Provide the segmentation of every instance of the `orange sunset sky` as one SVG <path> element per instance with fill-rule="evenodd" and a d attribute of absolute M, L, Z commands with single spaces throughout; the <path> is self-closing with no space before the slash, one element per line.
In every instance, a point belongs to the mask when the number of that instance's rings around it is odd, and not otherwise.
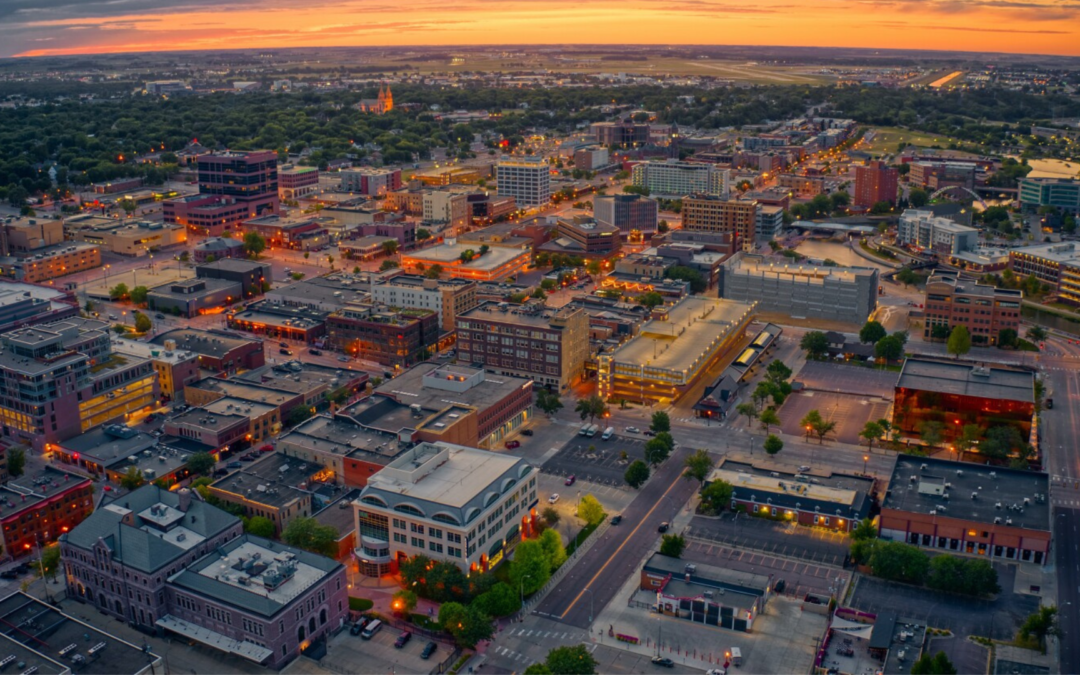
<path fill-rule="evenodd" d="M 533 44 L 729 44 L 924 49 L 1080 55 L 1080 0 L 760 0 L 753 2 L 690 0 L 417 0 L 410 2 L 375 0 L 0 0 L 0 56 L 26 56 L 118 52 L 317 46 Z"/>

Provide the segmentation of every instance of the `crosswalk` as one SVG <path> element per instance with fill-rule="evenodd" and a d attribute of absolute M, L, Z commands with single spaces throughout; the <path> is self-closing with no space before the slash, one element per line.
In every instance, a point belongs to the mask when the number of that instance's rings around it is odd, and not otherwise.
<path fill-rule="evenodd" d="M 589 637 L 588 632 L 574 631 L 567 631 L 519 628 L 508 632 L 507 637 L 514 637 L 529 641 L 552 640 L 566 641 L 575 644 L 587 641 Z M 500 658 L 520 665 L 523 669 L 537 662 L 537 658 L 505 646 L 493 646 L 491 651 Z M 541 653 L 540 658 L 545 656 Z"/>

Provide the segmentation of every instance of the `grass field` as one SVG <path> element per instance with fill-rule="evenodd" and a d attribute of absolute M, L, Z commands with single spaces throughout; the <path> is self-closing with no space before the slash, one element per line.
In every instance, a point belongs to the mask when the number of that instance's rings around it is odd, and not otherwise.
<path fill-rule="evenodd" d="M 548 70 L 567 73 L 625 73 L 629 75 L 706 75 L 741 82 L 760 84 L 827 84 L 831 79 L 812 72 L 815 68 L 811 65 L 795 67 L 765 66 L 745 61 L 698 60 L 674 58 L 650 58 L 646 60 L 601 60 L 602 54 L 590 55 L 577 55 L 561 59 L 553 57 L 531 55 L 525 58 L 501 57 L 468 54 L 452 60 L 427 61 L 389 60 L 383 61 L 374 59 L 364 65 L 385 66 L 389 70 L 406 65 L 415 66 L 422 74 L 472 71 L 489 72 L 517 72 L 533 70 Z"/>
<path fill-rule="evenodd" d="M 868 142 L 864 140 L 858 145 L 856 149 L 876 154 L 889 153 L 895 153 L 899 144 L 902 142 L 920 147 L 929 147 L 936 145 L 947 148 L 950 142 L 947 137 L 923 132 L 909 130 L 893 127 L 877 127 L 872 140 Z"/>

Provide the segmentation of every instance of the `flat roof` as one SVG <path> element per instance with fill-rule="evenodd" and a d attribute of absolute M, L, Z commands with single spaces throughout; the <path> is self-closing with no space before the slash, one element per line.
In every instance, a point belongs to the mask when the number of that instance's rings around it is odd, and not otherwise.
<path fill-rule="evenodd" d="M 247 401 L 262 403 L 279 407 L 293 400 L 297 396 L 292 392 L 286 391 L 267 386 L 235 379 L 225 379 L 215 376 L 202 379 L 188 386 L 207 391 L 214 391 L 230 397 Z"/>
<path fill-rule="evenodd" d="M 525 460 L 517 456 L 448 444 L 422 443 L 406 451 L 385 468 L 368 479 L 368 489 L 415 498 L 450 507 L 461 508 L 479 494 L 490 489 L 494 482 Z M 414 482 L 404 479 L 402 475 L 415 470 L 419 472 L 427 471 Z"/>
<path fill-rule="evenodd" d="M 325 366 L 314 363 L 293 360 L 282 364 L 265 365 L 234 376 L 233 381 L 245 382 L 297 394 L 307 394 L 313 390 L 324 386 L 331 391 L 348 386 L 357 385 L 368 380 L 369 375 L 365 372 L 351 370 L 346 368 Z"/>
<path fill-rule="evenodd" d="M 943 283 L 953 287 L 955 292 L 966 295 L 974 295 L 989 298 L 1010 298 L 1018 301 L 1023 299 L 1023 291 L 1016 289 L 1004 289 L 989 285 L 961 279 L 956 272 L 949 271 L 933 270 L 925 284 L 938 283 Z"/>
<path fill-rule="evenodd" d="M 757 503 L 768 504 L 785 509 L 795 508 L 804 511 L 818 510 L 823 516 L 837 516 L 855 519 L 867 517 L 870 512 L 870 495 L 873 485 L 873 479 L 841 473 L 823 473 L 805 474 L 769 465 L 755 465 L 751 463 L 725 460 L 710 475 L 709 482 L 722 480 L 734 486 L 734 497 L 745 501 L 753 497 Z"/>
<path fill-rule="evenodd" d="M 1074 242 L 1064 242 L 1062 243 L 1057 243 L 1014 248 L 1010 250 L 1011 255 L 1016 256 L 1024 255 L 1036 257 L 1062 263 L 1074 262 L 1080 259 L 1080 249 Z"/>
<path fill-rule="evenodd" d="M 370 463 L 386 466 L 408 445 L 395 435 L 364 427 L 352 421 L 319 415 L 306 421 L 290 432 L 279 437 L 279 450 L 290 445 L 303 449 L 315 455 L 319 453 L 340 456 L 347 456 Z"/>
<path fill-rule="evenodd" d="M 693 369 L 712 343 L 725 338 L 753 308 L 753 304 L 701 296 L 686 296 L 669 309 L 667 320 L 652 319 L 642 325 L 638 335 L 617 349 L 610 357 L 614 362 L 653 369 L 680 371 Z"/>
<path fill-rule="evenodd" d="M 310 485 L 310 478 L 322 470 L 318 465 L 275 452 L 267 454 L 255 462 L 249 463 L 225 477 L 211 484 L 211 488 L 243 497 L 250 501 L 278 508 L 309 495 L 314 486 Z"/>
<path fill-rule="evenodd" d="M 706 586 L 722 587 L 730 590 L 743 592 L 749 595 L 763 595 L 770 583 L 770 576 L 741 571 L 696 562 L 692 563 L 696 569 L 691 574 L 691 578 Z M 643 566 L 645 570 L 667 573 L 680 577 L 686 573 L 687 561 L 663 555 L 657 552 L 652 554 Z"/>
<path fill-rule="evenodd" d="M 343 568 L 341 564 L 329 558 L 248 534 L 244 534 L 216 549 L 169 579 L 169 583 L 175 586 L 265 617 L 272 617 L 309 589 Z"/>
<path fill-rule="evenodd" d="M 154 361 L 175 364 L 198 358 L 196 352 L 179 349 L 175 350 L 165 350 L 163 346 L 151 344 L 146 342 L 131 340 L 119 337 L 112 337 L 111 342 L 113 352 L 137 357 Z"/>
<path fill-rule="evenodd" d="M 374 394 L 385 396 L 407 405 L 418 404 L 425 408 L 440 410 L 454 403 L 484 410 L 501 401 L 516 391 L 529 386 L 532 380 L 525 378 L 492 374 L 482 370 L 458 364 L 421 363 L 384 382 L 374 390 Z M 424 377 L 438 377 L 440 374 L 450 377 L 476 378 L 476 384 L 463 391 L 451 391 L 424 385 Z"/>
<path fill-rule="evenodd" d="M 800 281 L 806 283 L 824 283 L 827 279 L 851 283 L 861 277 L 871 278 L 879 272 L 875 269 L 860 267 L 846 267 L 768 262 L 762 256 L 744 255 L 731 260 L 727 265 L 727 271 L 734 274 L 763 277 L 775 279 L 785 278 L 789 281 Z"/>
<path fill-rule="evenodd" d="M 262 345 L 260 340 L 238 337 L 234 335 L 218 331 L 187 328 L 177 328 L 155 336 L 150 342 L 157 345 L 164 345 L 166 340 L 174 340 L 178 349 L 190 350 L 200 354 L 220 358 L 225 356 L 233 350 L 249 345 Z"/>
<path fill-rule="evenodd" d="M 1048 499 L 1049 476 L 1045 473 L 909 455 L 898 455 L 881 508 L 916 513 L 928 514 L 933 510 L 946 517 L 989 524 L 1000 518 L 1003 525 L 1010 519 L 1013 527 L 1042 531 L 1051 530 L 1051 507 Z"/>
<path fill-rule="evenodd" d="M 214 269 L 226 271 L 246 273 L 262 269 L 270 270 L 270 262 L 263 262 L 233 258 L 224 258 L 211 262 L 201 263 L 196 265 L 196 270 L 201 269 Z"/>
<path fill-rule="evenodd" d="M 59 469 L 47 464 L 38 464 L 36 461 L 28 464 L 26 472 L 17 478 L 12 478 L 0 488 L 0 518 L 6 518 L 16 513 L 20 513 L 32 508 L 56 494 L 75 485 L 89 480 L 87 477 Z"/>
<path fill-rule="evenodd" d="M 539 303 L 527 303 L 523 305 L 492 301 L 486 301 L 467 311 L 458 315 L 458 321 L 472 319 L 492 321 L 527 326 L 542 327 L 549 330 L 558 331 L 562 330 L 562 326 L 552 325 L 552 320 L 557 318 L 570 316 L 574 313 L 584 311 L 575 307 L 566 307 L 555 309 Z"/>
<path fill-rule="evenodd" d="M 152 664 L 161 669 L 161 657 L 76 619 L 40 600 L 17 590 L 0 601 L 0 660 L 10 655 L 18 662 L 11 672 L 34 673 L 48 675 L 74 672 L 83 675 L 108 675 L 135 674 L 150 670 Z"/>
<path fill-rule="evenodd" d="M 245 415 L 229 413 L 215 413 L 203 408 L 194 408 L 170 418 L 166 422 L 178 425 L 188 425 L 217 432 L 230 428 L 240 422 L 247 424 L 251 421 Z"/>
<path fill-rule="evenodd" d="M 241 296 L 242 288 L 240 282 L 225 279 L 221 279 L 201 277 L 201 278 L 184 279 L 166 283 L 149 289 L 150 294 L 174 299 L 187 300 L 198 298 L 232 288 L 238 289 L 238 300 Z"/>
<path fill-rule="evenodd" d="M 970 364 L 910 357 L 906 360 L 895 387 L 947 394 L 1030 403 L 1034 403 L 1034 373 L 991 366 L 974 366 Z"/>
<path fill-rule="evenodd" d="M 523 249 L 498 246 L 491 246 L 484 255 L 475 257 L 469 262 L 455 265 L 464 269 L 487 270 L 495 269 L 516 259 L 531 255 L 528 251 Z M 443 244 L 417 251 L 412 251 L 403 255 L 416 260 L 439 264 L 456 263 L 460 260 L 462 253 L 470 249 L 477 253 L 479 247 L 475 244 L 453 244 Z"/>

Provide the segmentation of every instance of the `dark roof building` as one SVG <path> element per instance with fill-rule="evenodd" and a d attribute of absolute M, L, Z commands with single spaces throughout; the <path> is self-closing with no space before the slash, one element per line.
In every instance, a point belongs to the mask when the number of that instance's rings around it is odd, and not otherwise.
<path fill-rule="evenodd" d="M 265 355 L 261 341 L 219 331 L 187 328 L 178 328 L 155 336 L 150 342 L 172 350 L 181 349 L 199 354 L 200 366 L 209 370 L 224 372 L 234 372 L 239 369 L 245 370 L 265 365 Z"/>

